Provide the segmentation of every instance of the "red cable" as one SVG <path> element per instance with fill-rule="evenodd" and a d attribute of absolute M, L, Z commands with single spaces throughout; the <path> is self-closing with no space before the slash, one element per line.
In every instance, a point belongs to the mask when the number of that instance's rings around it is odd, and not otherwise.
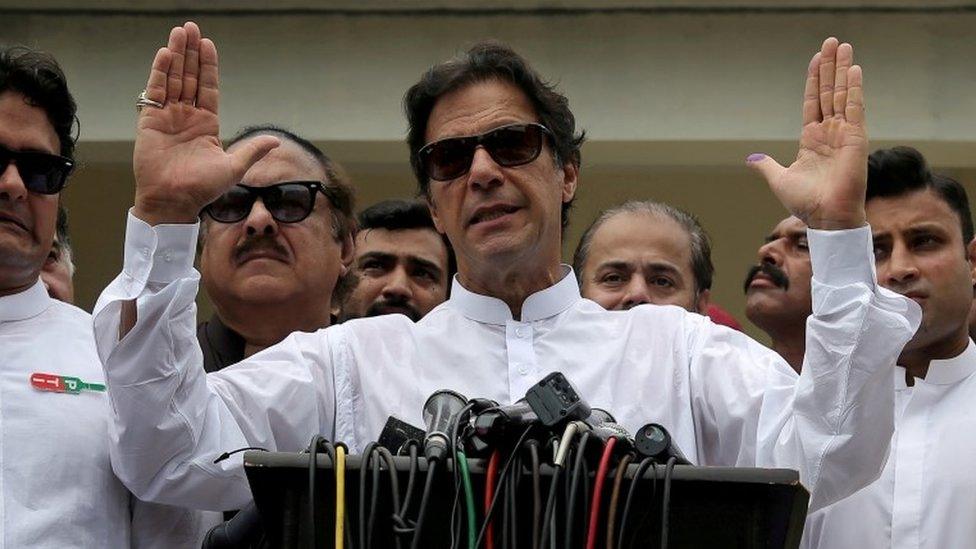
<path fill-rule="evenodd" d="M 484 496 L 484 506 L 486 515 L 493 499 L 495 487 L 495 478 L 497 475 L 500 458 L 500 450 L 496 449 L 491 453 L 486 474 L 486 482 Z M 494 544 L 493 521 L 487 525 L 485 541 L 486 543 L 486 549 L 494 549 Z"/>
<path fill-rule="evenodd" d="M 591 499 L 592 503 L 587 534 L 586 549 L 595 549 L 599 526 L 601 499 L 604 483 L 609 471 L 609 463 L 615 446 L 617 441 L 616 437 L 611 437 L 607 442 L 602 455 L 595 480 L 593 495 Z"/>

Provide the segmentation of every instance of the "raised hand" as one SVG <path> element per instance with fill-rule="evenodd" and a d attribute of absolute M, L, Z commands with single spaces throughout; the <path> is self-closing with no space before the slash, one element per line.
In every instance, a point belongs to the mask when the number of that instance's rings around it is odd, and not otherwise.
<path fill-rule="evenodd" d="M 861 67 L 853 64 L 853 48 L 849 43 L 839 44 L 836 38 L 828 38 L 809 64 L 803 104 L 803 126 L 797 158 L 787 169 L 764 154 L 749 155 L 748 164 L 762 174 L 777 197 L 794 215 L 815 229 L 840 229 L 860 227 L 865 223 L 864 207 L 867 172 L 868 142 L 865 126 Z"/>
<path fill-rule="evenodd" d="M 219 139 L 218 105 L 219 101 L 217 51 L 212 40 L 202 38 L 197 24 L 189 22 L 183 26 L 172 29 L 167 46 L 156 53 L 146 88 L 146 98 L 163 104 L 161 108 L 146 106 L 139 112 L 133 160 L 136 183 L 135 215 L 150 224 L 194 222 L 202 208 L 239 181 L 248 168 L 279 144 L 274 136 L 262 136 L 247 140 L 231 153 L 224 152 Z"/>

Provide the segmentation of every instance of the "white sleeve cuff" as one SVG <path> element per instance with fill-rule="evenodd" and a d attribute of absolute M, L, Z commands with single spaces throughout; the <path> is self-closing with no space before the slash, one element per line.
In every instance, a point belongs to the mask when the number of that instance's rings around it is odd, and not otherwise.
<path fill-rule="evenodd" d="M 860 228 L 843 230 L 819 230 L 808 228 L 807 232 L 813 279 L 822 284 L 835 288 L 858 283 L 863 283 L 873 290 L 876 285 L 876 275 L 871 228 L 866 225 Z"/>
<path fill-rule="evenodd" d="M 142 282 L 167 283 L 185 277 L 193 270 L 199 223 L 187 224 L 164 224 L 151 226 L 135 216 L 130 209 L 128 214 L 124 250 L 123 272 L 134 279 Z"/>

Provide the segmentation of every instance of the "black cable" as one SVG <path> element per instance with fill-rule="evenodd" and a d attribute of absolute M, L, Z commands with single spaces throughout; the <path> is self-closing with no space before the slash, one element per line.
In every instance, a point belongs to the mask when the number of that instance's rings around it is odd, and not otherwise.
<path fill-rule="evenodd" d="M 574 534 L 576 529 L 574 519 L 579 481 L 582 474 L 586 455 L 585 450 L 591 434 L 587 431 L 580 438 L 576 451 L 576 455 L 574 467 L 571 476 L 572 480 L 569 492 L 567 496 L 567 508 L 565 520 L 564 538 L 566 547 L 573 547 Z"/>
<path fill-rule="evenodd" d="M 669 518 L 670 498 L 672 474 L 677 460 L 673 455 L 667 461 L 664 474 L 663 483 L 663 488 L 662 503 L 660 549 L 667 549 L 669 540 Z"/>
<path fill-rule="evenodd" d="M 538 545 L 539 549 L 545 549 L 552 527 L 552 517 L 554 516 L 556 495 L 559 490 L 559 479 L 564 467 L 560 465 L 556 464 L 554 468 L 545 509 L 542 518 L 542 531 L 540 535 Z"/>
<path fill-rule="evenodd" d="M 527 443 L 529 450 L 532 475 L 533 502 L 532 525 L 532 549 L 539 549 L 540 519 L 542 510 L 541 505 L 540 459 L 539 457 L 538 442 L 530 439 Z"/>
<path fill-rule="evenodd" d="M 658 464 L 656 460 L 652 462 L 650 467 L 652 476 L 651 479 L 652 484 L 650 501 L 637 523 L 639 525 L 653 524 L 650 519 L 657 501 L 657 492 Z M 640 529 L 633 532 L 628 548 L 633 549 L 640 538 Z"/>
<path fill-rule="evenodd" d="M 510 474 L 510 487 L 508 497 L 510 509 L 509 508 L 511 525 L 510 526 L 511 546 L 515 549 L 518 545 L 518 526 L 517 503 L 518 489 L 522 475 L 522 458 L 520 453 L 519 453 L 514 464 L 513 469 L 514 474 Z"/>
<path fill-rule="evenodd" d="M 380 475 L 380 461 L 379 454 L 375 448 L 372 449 L 370 461 L 371 462 L 372 482 L 369 509 L 369 515 L 366 534 L 367 546 L 368 549 L 372 548 L 373 533 L 375 528 L 376 510 L 379 493 Z M 365 474 L 365 470 L 361 470 L 361 474 Z"/>
<path fill-rule="evenodd" d="M 318 496 L 316 477 L 317 465 L 317 455 L 321 444 L 327 444 L 326 452 L 330 446 L 325 438 L 320 435 L 316 435 L 311 438 L 308 450 L 309 452 L 308 472 L 309 488 L 308 500 L 309 524 L 308 531 L 311 537 L 311 542 L 309 546 L 313 547 L 317 545 L 317 525 L 316 518 L 317 514 L 316 507 Z M 334 461 L 334 449 L 331 454 Z"/>
<path fill-rule="evenodd" d="M 419 549 L 423 524 L 428 506 L 433 482 L 437 466 L 439 462 L 436 460 L 428 462 L 427 474 L 418 512 L 418 514 L 414 529 L 414 536 L 411 545 L 411 549 Z"/>
<path fill-rule="evenodd" d="M 384 447 L 380 446 L 376 449 L 386 464 L 389 475 L 391 493 L 392 509 L 393 509 L 392 518 L 400 514 L 400 496 L 398 475 L 393 457 L 389 450 Z M 400 549 L 401 545 L 401 541 L 394 531 L 393 536 L 396 548 Z"/>
<path fill-rule="evenodd" d="M 507 459 L 505 464 L 499 474 L 498 486 L 502 486 L 502 479 L 506 478 L 514 459 L 523 443 L 534 426 L 530 424 L 523 432 L 515 444 L 513 450 Z M 475 549 L 479 548 L 483 540 L 488 526 L 491 522 L 500 494 L 503 490 L 498 490 L 494 495 L 491 503 L 485 514 L 485 518 L 476 540 Z"/>
<path fill-rule="evenodd" d="M 367 477 L 366 472 L 368 469 L 370 460 L 373 459 L 373 450 L 376 446 L 376 442 L 369 442 L 362 453 L 358 486 L 358 527 L 359 547 L 362 549 L 368 548 L 368 537 L 366 529 L 366 518 L 367 514 L 366 507 L 366 487 Z"/>
<path fill-rule="evenodd" d="M 415 440 L 409 440 L 407 444 L 409 456 L 409 469 L 406 490 L 404 496 L 404 501 L 399 513 L 393 516 L 394 528 L 394 532 L 399 540 L 399 536 L 412 532 L 413 528 L 408 524 L 406 519 L 412 500 L 416 477 L 419 466 L 419 442 Z"/>
<path fill-rule="evenodd" d="M 627 529 L 629 515 L 634 498 L 640 481 L 647 469 L 653 464 L 653 459 L 649 457 L 643 459 L 637 467 L 632 478 L 628 491 L 620 521 L 620 526 L 616 545 L 618 549 L 623 549 L 623 542 L 626 538 L 625 534 Z"/>

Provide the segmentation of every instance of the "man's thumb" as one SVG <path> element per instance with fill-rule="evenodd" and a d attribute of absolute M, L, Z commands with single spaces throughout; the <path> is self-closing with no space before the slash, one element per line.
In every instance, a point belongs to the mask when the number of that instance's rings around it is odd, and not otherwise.
<path fill-rule="evenodd" d="M 231 157 L 231 166 L 237 180 L 240 180 L 248 169 L 272 150 L 280 145 L 280 141 L 278 137 L 267 135 L 261 135 L 246 140 L 236 145 L 233 150 L 229 153 Z"/>
<path fill-rule="evenodd" d="M 749 155 L 746 159 L 747 165 L 754 170 L 758 172 L 765 178 L 768 183 L 772 185 L 779 179 L 779 175 L 786 169 L 770 156 L 762 153 L 755 153 Z"/>

